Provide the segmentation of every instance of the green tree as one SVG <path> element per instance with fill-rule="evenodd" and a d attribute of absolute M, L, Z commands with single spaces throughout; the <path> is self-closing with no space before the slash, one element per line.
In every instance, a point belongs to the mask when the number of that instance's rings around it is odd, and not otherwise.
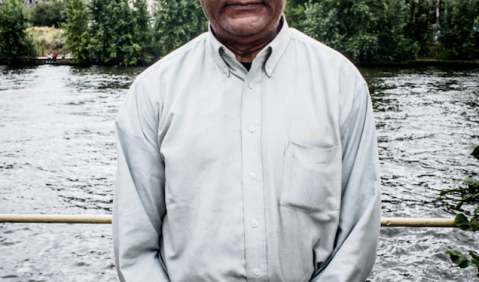
<path fill-rule="evenodd" d="M 155 34 L 155 41 L 158 45 L 159 55 L 163 56 L 183 45 L 195 37 L 204 32 L 207 31 L 208 25 L 206 17 L 205 17 L 198 0 L 159 0 L 159 7 L 154 11 L 155 22 L 154 26 Z"/>
<path fill-rule="evenodd" d="M 137 0 L 133 2 L 134 13 L 136 18 L 137 26 L 135 32 L 134 41 L 139 42 L 141 47 L 139 60 L 147 63 L 151 61 L 150 57 L 154 50 L 155 46 L 152 41 L 153 39 L 153 32 L 151 24 L 152 19 L 148 10 L 148 5 L 146 0 Z"/>
<path fill-rule="evenodd" d="M 16 63 L 18 58 L 23 57 L 32 58 L 36 56 L 33 37 L 24 30 L 29 27 L 27 12 L 23 3 L 16 0 L 6 0 L 0 8 L 0 62 L 8 64 L 12 64 Z"/>
<path fill-rule="evenodd" d="M 430 48 L 432 41 L 432 27 L 431 23 L 434 19 L 436 10 L 435 9 L 436 6 L 434 2 L 429 0 L 406 0 L 407 4 L 408 11 L 406 19 L 406 24 L 404 27 L 404 36 L 409 39 L 413 42 L 417 42 L 419 49 L 418 55 L 428 55 L 430 52 Z"/>
<path fill-rule="evenodd" d="M 374 61 L 391 61 L 415 59 L 420 49 L 418 42 L 405 37 L 404 30 L 406 25 L 407 7 L 404 2 L 399 0 L 400 1 L 389 1 L 383 13 L 381 13 L 373 32 L 377 34 L 378 42 L 378 48 L 377 55 L 366 59 Z"/>
<path fill-rule="evenodd" d="M 90 36 L 88 26 L 89 22 L 89 18 L 86 4 L 81 0 L 70 0 L 67 5 L 67 17 L 66 22 L 63 26 L 65 32 L 64 34 L 65 40 L 67 47 L 71 52 L 73 56 L 80 62 L 86 62 L 91 59 L 90 50 L 89 52 Z"/>
<path fill-rule="evenodd" d="M 57 0 L 57 1 L 44 2 L 40 2 L 33 7 L 31 12 L 32 18 L 31 20 L 34 26 L 53 26 L 59 27 L 66 20 L 62 16 L 64 15 L 63 11 L 65 7 L 62 1 Z"/>
<path fill-rule="evenodd" d="M 138 60 L 145 57 L 146 48 L 141 48 L 149 43 L 147 42 L 138 42 L 140 32 L 139 31 L 136 12 L 130 7 L 127 0 L 92 0 L 90 3 L 90 9 L 92 18 L 91 31 L 91 41 L 90 48 L 96 61 L 103 64 L 117 64 L 125 66 L 138 64 Z"/>
<path fill-rule="evenodd" d="M 305 9 L 306 18 L 303 23 L 305 33 L 342 53 L 355 62 L 388 61 L 414 58 L 417 47 L 409 41 L 404 38 L 404 19 L 406 15 L 406 8 L 403 0 L 323 0 L 316 3 L 310 0 Z"/>
<path fill-rule="evenodd" d="M 448 12 L 441 13 L 440 20 L 440 33 L 438 39 L 440 43 L 439 56 L 442 59 L 471 59 L 479 57 L 479 47 L 477 44 L 479 40 L 477 39 L 478 33 L 473 31 L 474 23 L 475 20 L 479 14 L 479 0 L 441 0 L 444 9 Z"/>

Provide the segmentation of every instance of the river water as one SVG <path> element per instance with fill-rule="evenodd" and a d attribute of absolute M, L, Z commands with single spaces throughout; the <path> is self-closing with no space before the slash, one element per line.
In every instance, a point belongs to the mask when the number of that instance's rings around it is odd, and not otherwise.
<path fill-rule="evenodd" d="M 144 68 L 45 66 L 11 68 L 0 65 L 0 213 L 91 214 L 111 214 L 116 162 L 116 154 L 113 123 L 130 83 Z M 479 174 L 479 163 L 468 155 L 479 142 L 479 68 L 459 68 L 455 69 L 434 67 L 408 68 L 382 68 L 359 69 L 369 84 L 374 107 L 379 146 L 382 180 L 382 213 L 384 217 L 453 217 L 452 200 L 437 197 L 440 191 L 457 186 L 451 179 Z M 117 281 L 113 258 L 110 225 L 39 224 L 22 224 L 0 223 L 0 281 Z M 473 281 L 475 273 L 473 268 L 462 270 L 452 266 L 444 252 L 452 247 L 462 251 L 478 250 L 479 234 L 446 228 L 382 228 L 376 264 L 369 277 L 370 281 Z M 465 212 L 471 212 L 471 206 L 464 206 Z"/>

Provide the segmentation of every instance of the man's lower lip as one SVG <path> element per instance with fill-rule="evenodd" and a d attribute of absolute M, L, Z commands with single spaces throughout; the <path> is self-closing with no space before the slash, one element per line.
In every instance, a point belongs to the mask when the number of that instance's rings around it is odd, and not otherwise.
<path fill-rule="evenodd" d="M 259 6 L 263 4 L 257 3 L 253 4 L 241 5 L 228 5 L 227 8 L 231 8 L 235 9 L 246 10 L 257 8 Z"/>

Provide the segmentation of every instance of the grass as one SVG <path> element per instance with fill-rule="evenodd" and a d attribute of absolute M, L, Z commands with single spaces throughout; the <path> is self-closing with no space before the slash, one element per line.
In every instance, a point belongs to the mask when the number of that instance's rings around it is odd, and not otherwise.
<path fill-rule="evenodd" d="M 35 27 L 27 28 L 27 31 L 33 35 L 37 44 L 37 48 L 38 56 L 45 56 L 49 53 L 53 53 L 55 51 L 61 56 L 68 56 L 69 51 L 66 49 L 65 42 L 64 38 L 62 37 L 64 32 L 61 28 L 47 27 Z"/>

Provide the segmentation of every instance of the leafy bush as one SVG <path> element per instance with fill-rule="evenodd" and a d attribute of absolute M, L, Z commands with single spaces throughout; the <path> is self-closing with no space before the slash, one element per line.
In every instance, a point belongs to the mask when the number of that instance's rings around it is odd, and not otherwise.
<path fill-rule="evenodd" d="M 417 45 L 405 39 L 403 30 L 406 11 L 404 0 L 351 0 L 347 1 L 341 0 L 325 0 L 315 3 L 311 0 L 306 5 L 306 18 L 303 24 L 305 33 L 344 54 L 355 62 L 388 61 L 414 58 L 417 51 Z"/>
<path fill-rule="evenodd" d="M 155 22 L 154 26 L 155 34 L 155 41 L 158 47 L 159 55 L 163 56 L 183 45 L 195 37 L 208 30 L 208 23 L 198 0 L 159 0 L 159 7 L 154 11 Z"/>
<path fill-rule="evenodd" d="M 16 0 L 5 0 L 0 9 L 0 62 L 3 62 L 7 64 L 13 64 L 17 62 L 17 58 L 22 57 L 26 57 L 29 59 L 35 57 L 35 49 L 33 38 L 26 30 L 29 26 L 26 9 L 23 3 Z"/>
<path fill-rule="evenodd" d="M 63 26 L 65 32 L 64 34 L 65 40 L 67 47 L 71 52 L 72 56 L 76 58 L 80 62 L 85 62 L 90 61 L 91 57 L 89 49 L 90 40 L 90 36 L 88 28 L 89 18 L 86 4 L 84 4 L 83 0 L 70 0 L 67 5 L 67 17 L 66 22 Z"/>
<path fill-rule="evenodd" d="M 439 42 L 441 43 L 439 49 L 439 59 L 471 59 L 479 57 L 479 44 L 478 33 L 473 31 L 474 24 L 475 20 L 479 14 L 479 0 L 444 0 L 440 2 L 442 6 L 447 12 L 441 13 L 440 20 L 440 33 L 438 37 Z"/>
<path fill-rule="evenodd" d="M 65 20 L 63 16 L 64 5 L 62 1 L 57 0 L 57 1 L 44 2 L 42 1 L 35 5 L 31 12 L 32 19 L 31 20 L 34 26 L 52 26 L 59 27 Z"/>
<path fill-rule="evenodd" d="M 443 196 L 449 194 L 459 195 L 461 198 L 455 208 L 458 209 L 465 203 L 479 203 L 479 180 L 468 177 L 470 178 L 455 180 L 462 182 L 463 187 L 456 189 L 441 191 L 440 196 Z M 473 251 L 468 252 L 472 259 L 468 259 L 467 256 L 456 250 L 449 250 L 445 252 L 450 256 L 452 262 L 462 268 L 466 268 L 470 266 L 474 265 L 478 268 L 478 272 L 477 276 L 479 277 L 479 255 Z M 468 219 L 464 213 L 456 214 L 455 223 L 457 227 L 464 231 L 473 231 L 471 232 L 479 231 L 479 206 L 477 206 L 473 212 L 471 220 Z M 471 155 L 479 160 L 479 146 L 476 146 Z"/>

